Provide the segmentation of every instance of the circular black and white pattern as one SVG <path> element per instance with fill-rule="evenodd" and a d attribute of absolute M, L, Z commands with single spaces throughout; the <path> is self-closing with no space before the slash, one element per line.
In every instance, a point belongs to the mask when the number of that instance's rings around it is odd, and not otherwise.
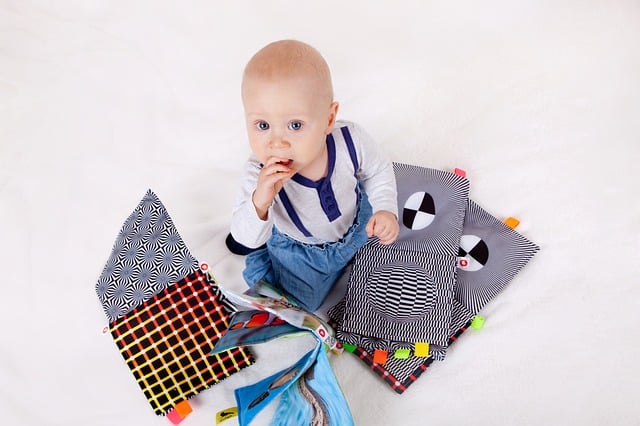
<path fill-rule="evenodd" d="M 425 192 L 416 192 L 411 195 L 404 204 L 402 221 L 404 226 L 412 230 L 418 230 L 423 229 L 430 225 L 434 219 L 436 213 L 434 201 L 431 195 Z"/>
<path fill-rule="evenodd" d="M 477 271 L 483 268 L 489 260 L 489 250 L 487 245 L 480 237 L 473 235 L 462 235 L 460 242 L 460 246 L 458 256 L 457 266 L 462 270 L 469 271 Z"/>
<path fill-rule="evenodd" d="M 367 288 L 367 294 L 372 308 L 380 314 L 391 320 L 402 321 L 422 317 L 433 305 L 432 282 L 426 271 L 417 264 L 397 263 L 385 264 L 371 272 L 368 279 Z"/>

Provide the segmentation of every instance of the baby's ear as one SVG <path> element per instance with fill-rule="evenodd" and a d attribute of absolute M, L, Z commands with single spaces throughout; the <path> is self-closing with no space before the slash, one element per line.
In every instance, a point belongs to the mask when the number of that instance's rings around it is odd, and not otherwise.
<path fill-rule="evenodd" d="M 338 109 L 339 109 L 339 103 L 337 102 L 332 102 L 329 109 L 329 112 L 327 128 L 325 130 L 325 134 L 328 134 L 332 132 L 336 121 Z"/>

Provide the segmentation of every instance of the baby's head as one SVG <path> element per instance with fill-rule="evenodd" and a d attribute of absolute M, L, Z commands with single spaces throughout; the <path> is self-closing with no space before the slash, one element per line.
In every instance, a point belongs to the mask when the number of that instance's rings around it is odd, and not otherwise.
<path fill-rule="evenodd" d="M 291 167 L 299 172 L 317 167 L 319 159 L 325 152 L 325 138 L 333 129 L 338 108 L 338 104 L 333 99 L 333 92 L 329 67 L 319 52 L 307 44 L 293 40 L 283 40 L 269 44 L 256 53 L 249 61 L 244 72 L 242 84 L 242 96 L 250 145 L 254 153 L 263 164 L 271 157 L 279 157 Z"/>
<path fill-rule="evenodd" d="M 309 89 L 315 90 L 312 94 L 317 102 L 323 102 L 329 105 L 333 100 L 333 92 L 330 71 L 326 62 L 319 52 L 311 46 L 302 42 L 294 40 L 281 40 L 269 44 L 261 49 L 250 59 L 244 71 L 242 86 L 243 102 L 247 95 L 251 95 L 255 83 L 285 81 L 296 79 L 302 79 Z"/>

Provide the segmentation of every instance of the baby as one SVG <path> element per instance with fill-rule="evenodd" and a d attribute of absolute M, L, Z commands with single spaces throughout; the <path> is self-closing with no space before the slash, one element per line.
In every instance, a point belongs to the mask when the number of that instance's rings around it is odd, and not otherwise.
<path fill-rule="evenodd" d="M 396 186 L 392 165 L 381 153 L 368 135 L 355 123 L 336 121 L 338 103 L 334 101 L 330 70 L 320 53 L 307 44 L 292 39 L 271 43 L 256 53 L 245 67 L 242 84 L 242 96 L 249 142 L 253 154 L 247 163 L 240 196 L 234 210 L 227 245 L 233 253 L 248 254 L 243 276 L 250 287 L 262 279 L 286 292 L 307 309 L 313 311 L 320 306 L 347 264 L 369 237 L 378 237 L 380 244 L 391 244 L 399 234 Z"/>

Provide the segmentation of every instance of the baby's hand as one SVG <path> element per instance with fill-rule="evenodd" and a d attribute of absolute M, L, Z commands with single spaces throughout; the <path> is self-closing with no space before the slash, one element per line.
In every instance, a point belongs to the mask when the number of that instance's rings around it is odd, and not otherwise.
<path fill-rule="evenodd" d="M 266 220 L 269 208 L 275 197 L 286 181 L 290 179 L 296 172 L 289 166 L 291 162 L 288 158 L 270 157 L 263 166 L 259 174 L 256 188 L 253 194 L 252 199 L 255 208 L 258 215 L 262 220 Z"/>
<path fill-rule="evenodd" d="M 385 245 L 393 243 L 399 235 L 399 226 L 398 221 L 395 215 L 388 211 L 381 210 L 375 213 L 370 219 L 366 227 L 367 236 L 377 236 L 379 239 L 381 244 Z"/>

